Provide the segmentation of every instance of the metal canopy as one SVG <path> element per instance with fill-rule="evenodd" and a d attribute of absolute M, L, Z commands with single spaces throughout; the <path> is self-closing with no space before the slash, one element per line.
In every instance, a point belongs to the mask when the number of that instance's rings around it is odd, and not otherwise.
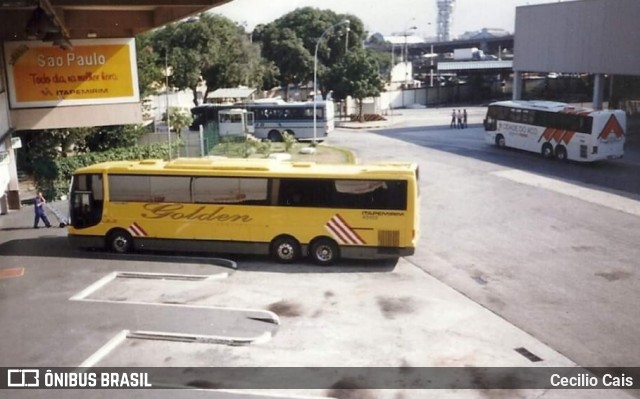
<path fill-rule="evenodd" d="M 131 37 L 148 30 L 201 13 L 231 0 L 188 0 L 184 1 L 176 0 L 0 0 L 0 41 L 27 40 L 26 28 L 35 11 L 39 6 L 58 27 L 67 39 L 101 38 L 114 38 Z"/>

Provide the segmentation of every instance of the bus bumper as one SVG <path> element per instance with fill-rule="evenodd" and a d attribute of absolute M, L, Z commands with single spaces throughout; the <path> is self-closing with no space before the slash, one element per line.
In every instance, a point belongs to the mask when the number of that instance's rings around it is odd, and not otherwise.
<path fill-rule="evenodd" d="M 362 247 L 342 246 L 340 249 L 342 258 L 355 259 L 390 259 L 413 255 L 415 251 L 415 248 L 409 247 L 410 248 L 387 247 Z"/>

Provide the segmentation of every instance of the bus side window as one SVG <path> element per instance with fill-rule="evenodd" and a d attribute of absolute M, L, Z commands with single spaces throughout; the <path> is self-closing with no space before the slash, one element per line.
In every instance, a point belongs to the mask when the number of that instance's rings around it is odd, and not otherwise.
<path fill-rule="evenodd" d="M 313 109 L 311 108 L 305 108 L 304 113 L 304 118 L 307 119 L 312 119 L 313 111 Z"/>

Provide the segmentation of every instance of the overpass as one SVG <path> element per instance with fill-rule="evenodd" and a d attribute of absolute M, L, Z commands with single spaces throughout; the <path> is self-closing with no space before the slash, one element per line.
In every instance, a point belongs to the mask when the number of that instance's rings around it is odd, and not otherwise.
<path fill-rule="evenodd" d="M 457 40 L 442 42 L 407 43 L 407 47 L 410 57 L 416 57 L 423 54 L 434 53 L 442 54 L 447 53 L 452 53 L 455 49 L 476 47 L 489 54 L 496 54 L 506 48 L 509 53 L 513 53 L 514 43 L 514 34 L 500 37 L 482 37 L 474 39 L 462 40 Z M 386 51 L 391 52 L 394 45 L 387 43 L 371 45 L 367 47 L 377 51 Z"/>

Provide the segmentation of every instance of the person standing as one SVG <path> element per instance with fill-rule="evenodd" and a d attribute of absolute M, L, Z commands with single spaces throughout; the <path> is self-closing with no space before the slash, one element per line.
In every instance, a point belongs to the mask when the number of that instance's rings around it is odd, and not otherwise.
<path fill-rule="evenodd" d="M 465 108 L 463 111 L 463 128 L 466 128 L 467 126 L 467 112 Z"/>
<path fill-rule="evenodd" d="M 462 121 L 462 113 L 460 109 L 458 109 L 457 116 L 457 127 L 461 129 L 463 128 Z"/>
<path fill-rule="evenodd" d="M 450 128 L 455 128 L 456 126 L 456 113 L 455 108 L 452 112 L 452 117 L 450 125 Z"/>
<path fill-rule="evenodd" d="M 46 215 L 44 207 L 46 200 L 43 195 L 42 192 L 38 192 L 34 202 L 35 213 L 34 226 L 37 230 L 40 219 L 45 223 L 46 227 L 52 227 Z"/>

